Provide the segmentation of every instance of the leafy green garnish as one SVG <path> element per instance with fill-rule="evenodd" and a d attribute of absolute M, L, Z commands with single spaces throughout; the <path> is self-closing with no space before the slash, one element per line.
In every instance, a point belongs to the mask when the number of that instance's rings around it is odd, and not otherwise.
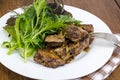
<path fill-rule="evenodd" d="M 11 41 L 3 43 L 3 46 L 7 46 L 8 50 L 9 48 L 8 54 L 11 54 L 14 50 L 18 50 L 20 51 L 20 55 L 23 57 L 25 62 L 26 62 L 27 58 L 28 57 L 32 55 L 37 49 L 42 48 L 45 46 L 44 41 L 46 35 L 56 33 L 60 30 L 66 27 L 67 27 L 68 23 L 79 24 L 80 24 L 80 21 L 76 20 L 70 16 L 68 15 L 58 15 L 53 13 L 51 8 L 47 5 L 47 0 L 35 0 L 37 1 L 33 2 L 33 5 L 31 5 L 23 11 L 25 12 L 17 16 L 16 19 L 15 24 L 14 26 L 10 26 L 8 25 L 3 28 L 11 35 Z"/>

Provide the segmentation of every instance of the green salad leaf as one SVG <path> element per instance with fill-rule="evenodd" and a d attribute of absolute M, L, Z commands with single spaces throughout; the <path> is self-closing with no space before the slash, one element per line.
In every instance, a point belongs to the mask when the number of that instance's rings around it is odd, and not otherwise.
<path fill-rule="evenodd" d="M 34 53 L 37 49 L 42 48 L 46 45 L 45 44 L 44 40 L 46 35 L 51 34 L 57 33 L 60 30 L 66 27 L 70 23 L 76 24 L 80 24 L 81 21 L 76 20 L 70 16 L 68 15 L 61 15 L 55 14 L 52 12 L 52 8 L 47 5 L 48 4 L 47 2 L 49 1 L 45 0 L 35 0 L 35 2 L 33 2 L 33 5 L 31 5 L 26 8 L 25 7 L 24 13 L 17 15 L 15 22 L 15 25 L 11 26 L 8 25 L 4 27 L 4 31 L 5 29 L 11 36 L 11 41 L 5 42 L 3 42 L 3 46 L 6 46 L 9 50 L 8 49 L 8 54 L 11 54 L 14 50 L 18 50 L 20 53 L 21 57 L 23 57 L 25 62 L 26 62 L 27 58 L 34 54 Z"/>

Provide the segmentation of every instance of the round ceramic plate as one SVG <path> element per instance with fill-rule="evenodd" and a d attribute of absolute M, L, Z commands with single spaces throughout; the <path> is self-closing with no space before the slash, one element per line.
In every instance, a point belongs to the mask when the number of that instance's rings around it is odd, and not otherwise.
<path fill-rule="evenodd" d="M 8 55 L 7 56 L 7 52 L 8 50 L 9 49 L 0 47 L 0 62 L 9 69 L 15 72 L 24 76 L 36 79 L 48 79 L 46 80 L 70 79 L 81 77 L 82 77 L 91 73 L 95 71 L 101 67 L 108 61 L 111 56 L 114 49 L 114 46 L 106 41 L 99 39 L 95 39 L 92 44 L 91 43 L 90 50 L 86 53 L 82 52 L 81 54 L 76 57 L 74 61 L 70 63 L 60 67 L 54 69 L 52 68 L 45 67 L 39 64 L 37 64 L 33 62 L 28 60 L 27 63 L 24 63 L 24 62 L 17 52 L 12 53 L 14 54 Z M 104 22 L 94 15 L 88 12 L 81 9 L 76 8 L 71 6 L 65 6 L 65 9 L 73 14 L 73 17 L 78 20 L 81 20 L 83 24 L 91 24 L 94 26 L 95 32 L 102 32 L 111 33 L 110 29 L 108 27 Z M 14 13 L 10 12 L 4 15 L 4 16 L 0 18 L 0 45 L 1 45 L 3 41 L 7 41 L 10 40 L 7 33 L 3 30 L 3 26 L 7 25 L 6 24 L 6 21 L 10 16 L 15 15 Z M 21 8 L 17 8 L 19 9 L 14 10 L 19 13 L 23 12 Z"/>

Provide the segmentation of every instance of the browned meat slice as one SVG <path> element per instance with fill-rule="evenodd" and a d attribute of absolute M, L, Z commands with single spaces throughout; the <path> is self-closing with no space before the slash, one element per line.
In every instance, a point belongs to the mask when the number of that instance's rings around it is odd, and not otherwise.
<path fill-rule="evenodd" d="M 54 68 L 60 66 L 64 65 L 65 63 L 65 61 L 60 58 L 60 57 L 56 55 L 53 49 L 39 49 L 35 55 L 34 58 L 35 61 L 45 66 Z"/>
<path fill-rule="evenodd" d="M 69 62 L 74 59 L 74 55 L 72 54 L 70 54 L 68 46 L 66 45 L 67 46 L 56 48 L 55 50 L 56 54 L 62 58 L 67 64 L 69 60 Z"/>
<path fill-rule="evenodd" d="M 43 49 L 39 49 L 36 53 L 34 57 L 34 60 L 39 63 L 43 65 L 48 67 L 55 68 L 59 66 L 61 66 L 70 62 L 79 54 L 90 45 L 91 38 L 89 36 L 89 32 L 93 32 L 93 27 L 89 27 L 91 28 L 87 27 L 91 25 L 88 25 L 86 28 L 85 25 L 81 27 L 79 27 L 75 25 L 71 24 L 73 25 L 69 25 L 67 28 L 63 29 L 63 31 L 57 35 L 56 34 L 54 35 L 50 35 L 46 37 L 45 41 L 47 45 L 50 45 L 47 48 Z"/>
<path fill-rule="evenodd" d="M 76 56 L 87 47 L 89 46 L 89 37 L 85 37 L 87 38 L 84 38 L 84 40 L 74 43 L 71 43 L 67 45 L 64 45 L 64 46 L 52 49 L 39 49 L 36 53 L 34 57 L 34 60 L 39 63 L 45 66 L 55 68 L 59 66 L 61 66 L 72 61 L 74 58 Z"/>
<path fill-rule="evenodd" d="M 79 42 L 72 44 L 74 43 L 69 44 L 69 50 L 70 54 L 74 54 L 72 55 L 77 56 L 79 53 L 80 55 L 80 51 L 81 52 L 86 48 L 89 46 L 89 37 L 88 36 L 86 37 L 82 40 L 79 41 Z"/>
<path fill-rule="evenodd" d="M 66 55 L 67 51 L 66 52 L 66 47 L 62 46 L 64 47 L 60 47 L 56 48 L 55 49 L 56 54 L 62 58 L 63 60 Z"/>
<path fill-rule="evenodd" d="M 82 24 L 81 27 L 89 33 L 93 32 L 94 30 L 94 28 L 92 24 Z M 90 38 L 89 44 L 91 44 L 93 40 L 93 38 Z"/>
<path fill-rule="evenodd" d="M 49 47 L 58 47 L 62 45 L 65 41 L 65 40 L 64 36 L 60 33 L 59 35 L 54 34 L 56 35 L 48 35 L 45 39 L 46 45 Z"/>
<path fill-rule="evenodd" d="M 70 25 L 66 28 L 64 30 L 65 37 L 70 40 L 74 42 L 78 41 L 85 37 L 88 33 L 87 31 L 83 30 L 83 29 L 76 26 L 72 24 L 73 25 Z"/>
<path fill-rule="evenodd" d="M 89 33 L 94 31 L 93 25 L 91 24 L 82 24 L 81 27 Z"/>

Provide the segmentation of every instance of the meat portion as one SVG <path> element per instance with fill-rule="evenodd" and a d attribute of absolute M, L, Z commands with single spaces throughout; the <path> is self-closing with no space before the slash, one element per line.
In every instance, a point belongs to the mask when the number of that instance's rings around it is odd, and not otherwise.
<path fill-rule="evenodd" d="M 72 44 L 74 43 L 69 44 L 69 50 L 70 54 L 74 54 L 74 56 L 76 56 L 86 48 L 89 46 L 89 36 L 87 36 L 82 40 L 79 41 L 79 42 Z"/>
<path fill-rule="evenodd" d="M 61 66 L 65 64 L 65 61 L 63 60 L 58 56 L 56 54 L 53 49 L 39 49 L 35 55 L 34 58 L 35 61 L 45 66 L 55 68 L 58 66 Z"/>
<path fill-rule="evenodd" d="M 52 49 L 53 48 L 45 49 L 39 49 L 35 55 L 34 58 L 35 61 L 45 66 L 53 68 L 57 68 L 56 67 L 65 65 L 67 63 L 71 62 L 74 58 L 76 56 L 87 47 L 89 46 L 89 38 L 88 37 L 82 41 L 80 41 L 76 43 L 71 43 L 67 45 L 64 45 L 64 46 Z"/>
<path fill-rule="evenodd" d="M 81 25 L 82 29 L 86 30 L 89 34 L 90 33 L 94 31 L 94 28 L 92 24 L 83 24 Z M 93 38 L 90 38 L 89 44 L 91 44 L 93 40 Z"/>
<path fill-rule="evenodd" d="M 82 24 L 81 27 L 89 33 L 94 31 L 93 25 L 91 24 Z"/>
<path fill-rule="evenodd" d="M 59 35 L 54 34 L 56 35 L 48 35 L 45 39 L 46 45 L 49 47 L 57 47 L 62 46 L 62 45 L 65 41 L 65 39 L 63 35 L 62 34 L 61 32 Z"/>
<path fill-rule="evenodd" d="M 49 67 L 54 68 L 65 65 L 66 64 L 72 61 L 75 57 L 76 56 L 86 48 L 90 45 L 90 41 L 89 32 L 93 32 L 93 29 L 87 29 L 89 25 L 84 28 L 83 27 L 79 27 L 74 25 L 69 25 L 68 27 L 62 30 L 63 34 L 61 36 L 61 33 L 57 35 L 56 34 L 54 35 L 48 35 L 45 40 L 47 47 L 44 49 L 39 49 L 36 53 L 34 57 L 34 60 L 39 63 L 45 66 Z M 56 47 L 56 43 L 58 44 Z M 48 45 L 49 43 L 49 47 Z"/>
<path fill-rule="evenodd" d="M 81 28 L 77 27 L 76 26 L 72 24 L 73 25 L 69 25 L 68 27 L 64 29 L 64 33 L 66 38 L 74 42 L 76 42 L 85 37 L 85 36 L 89 33 Z"/>

